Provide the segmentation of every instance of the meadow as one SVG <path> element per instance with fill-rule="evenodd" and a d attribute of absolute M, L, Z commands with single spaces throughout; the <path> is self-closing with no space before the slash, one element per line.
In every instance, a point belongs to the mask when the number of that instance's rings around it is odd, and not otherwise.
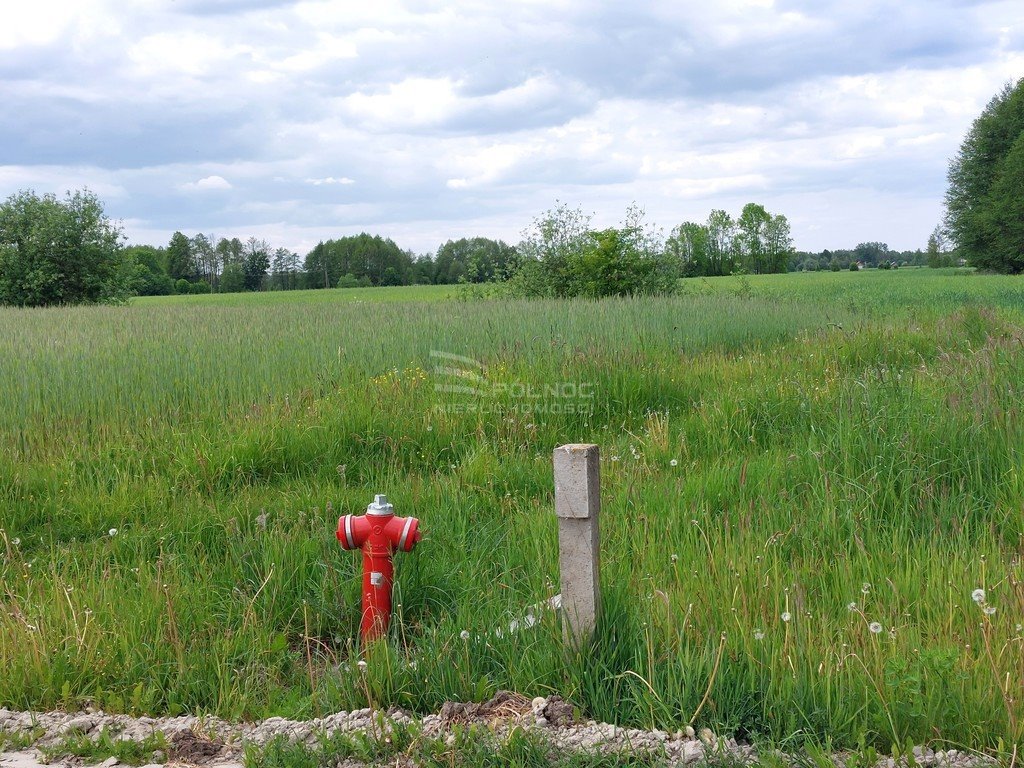
<path fill-rule="evenodd" d="M 448 286 L 138 300 L 127 306 L 0 311 L 0 690 L 0 707 L 41 709 L 95 704 L 108 710 L 152 713 L 207 712 L 229 717 L 306 716 L 372 705 L 432 711 L 447 699 L 480 700 L 505 687 L 529 695 L 560 692 L 594 719 L 673 730 L 689 723 L 781 745 L 931 744 L 997 750 L 1024 738 L 1024 593 L 1020 391 L 1024 377 L 1024 284 L 954 269 L 737 277 L 685 281 L 680 296 L 593 301 L 466 299 Z M 554 616 L 518 633 L 493 633 L 558 588 L 551 451 L 567 442 L 596 442 L 602 450 L 604 616 L 591 649 L 566 651 Z M 333 539 L 338 514 L 362 511 L 375 493 L 387 493 L 399 514 L 419 516 L 427 537 L 398 563 L 397 612 L 391 636 L 356 664 L 360 560 Z M 466 356 L 482 363 L 489 395 L 449 393 L 432 351 Z"/>

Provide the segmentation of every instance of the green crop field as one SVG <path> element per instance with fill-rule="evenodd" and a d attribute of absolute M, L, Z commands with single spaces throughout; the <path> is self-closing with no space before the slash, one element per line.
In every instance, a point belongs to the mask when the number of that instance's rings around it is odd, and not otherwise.
<path fill-rule="evenodd" d="M 122 307 L 0 311 L 0 707 L 78 707 L 90 701 L 108 710 L 158 713 L 211 712 L 229 717 L 304 716 L 368 705 L 432 710 L 448 699 L 479 700 L 504 687 L 532 696 L 559 691 L 594 719 L 675 729 L 689 722 L 775 743 L 923 743 L 992 749 L 1024 739 L 1024 483 L 1021 391 L 1024 386 L 1024 282 L 963 271 L 896 270 L 688 280 L 676 297 L 589 301 L 468 300 L 452 287 L 348 290 L 139 300 Z M 597 442 L 602 448 L 604 618 L 591 649 L 564 651 L 554 617 L 516 633 L 493 633 L 558 588 L 551 452 L 566 442 Z M 360 559 L 333 539 L 338 514 L 362 511 L 375 493 L 388 493 L 398 514 L 418 516 L 427 535 L 413 554 L 398 556 L 397 614 L 390 637 L 356 665 Z M 443 391 L 452 381 L 431 351 L 476 359 L 480 395 Z"/>

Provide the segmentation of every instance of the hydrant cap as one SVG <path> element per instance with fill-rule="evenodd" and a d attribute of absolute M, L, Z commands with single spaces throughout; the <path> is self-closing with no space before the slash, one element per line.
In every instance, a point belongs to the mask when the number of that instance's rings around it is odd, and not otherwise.
<path fill-rule="evenodd" d="M 385 516 L 394 514 L 394 507 L 387 500 L 386 495 L 378 494 L 372 503 L 367 507 L 366 514 L 373 516 Z"/>

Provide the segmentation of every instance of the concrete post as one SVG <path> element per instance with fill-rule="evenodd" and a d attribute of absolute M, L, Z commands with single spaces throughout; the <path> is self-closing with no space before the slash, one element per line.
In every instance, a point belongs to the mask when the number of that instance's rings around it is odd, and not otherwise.
<path fill-rule="evenodd" d="M 555 448 L 553 455 L 555 490 L 555 511 L 558 518 L 560 570 L 563 622 L 566 639 L 578 645 L 590 639 L 600 612 L 600 591 L 599 576 L 600 554 L 599 518 L 600 508 L 600 471 L 598 446 L 590 444 L 570 444 Z"/>

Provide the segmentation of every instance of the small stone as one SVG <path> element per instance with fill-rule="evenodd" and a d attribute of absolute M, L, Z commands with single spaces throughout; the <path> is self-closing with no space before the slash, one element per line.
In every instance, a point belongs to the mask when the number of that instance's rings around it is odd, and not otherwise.
<path fill-rule="evenodd" d="M 547 718 L 543 716 L 536 716 L 535 721 L 536 725 L 542 727 L 546 726 L 550 723 Z"/>
<path fill-rule="evenodd" d="M 155 750 L 152 756 L 154 761 L 161 764 L 166 762 L 166 753 L 162 750 Z"/>
<path fill-rule="evenodd" d="M 68 733 L 76 731 L 85 734 L 90 733 L 95 727 L 95 722 L 94 718 L 87 716 L 80 716 L 71 719 L 60 728 L 62 733 Z"/>
<path fill-rule="evenodd" d="M 98 765 L 102 768 L 112 768 L 118 765 L 120 761 L 115 756 L 111 756 Z"/>
<path fill-rule="evenodd" d="M 545 697 L 538 696 L 531 701 L 531 710 L 534 715 L 538 716 L 542 714 L 546 705 L 547 701 Z"/>
<path fill-rule="evenodd" d="M 691 725 L 687 725 L 684 730 L 685 734 L 687 738 L 691 739 L 695 738 L 695 731 Z"/>
<path fill-rule="evenodd" d="M 709 747 L 713 747 L 717 744 L 717 739 L 714 733 L 708 728 L 706 727 L 701 729 L 698 734 L 699 740 Z"/>
<path fill-rule="evenodd" d="M 703 758 L 704 754 L 704 748 L 702 744 L 695 741 L 684 742 L 682 754 L 684 763 L 693 763 Z"/>

